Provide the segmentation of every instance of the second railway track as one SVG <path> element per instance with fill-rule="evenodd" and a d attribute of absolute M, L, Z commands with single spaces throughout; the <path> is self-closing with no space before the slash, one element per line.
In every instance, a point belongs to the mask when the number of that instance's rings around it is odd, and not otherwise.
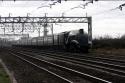
<path fill-rule="evenodd" d="M 19 55 L 19 56 L 17 57 L 22 57 L 28 60 L 29 58 L 33 60 L 29 60 L 32 62 L 38 64 L 36 65 L 40 64 L 40 62 L 42 63 L 44 63 L 48 65 L 52 65 L 50 66 L 55 67 L 61 70 L 66 71 L 73 75 L 77 76 L 81 79 L 86 79 L 92 82 L 93 83 L 112 83 L 110 81 L 102 79 L 103 78 L 99 78 L 95 76 L 84 73 L 73 69 L 69 68 L 68 67 L 57 64 L 44 60 L 37 57 L 35 57 L 29 54 L 26 54 L 22 52 L 23 53 L 19 52 L 16 52 L 16 56 Z M 39 63 L 34 62 L 37 61 L 39 62 Z M 70 81 L 73 83 L 76 83 L 74 82 Z M 80 82 L 83 83 L 84 83 L 84 82 Z M 65 76 L 67 76 L 66 74 Z M 21 55 L 22 56 L 20 56 L 20 55 Z M 85 82 L 85 83 L 86 83 L 87 82 Z"/>
<path fill-rule="evenodd" d="M 96 70 L 100 71 L 104 73 L 108 73 L 112 75 L 107 76 L 109 75 L 105 75 L 108 77 L 102 76 L 98 76 L 99 74 L 96 75 L 96 76 L 101 78 L 101 77 L 110 81 L 115 82 L 119 82 L 123 83 L 125 76 L 124 70 L 116 69 L 108 66 L 108 68 L 106 65 L 106 67 L 102 65 L 98 64 L 100 65 L 87 63 L 86 62 L 80 61 L 77 59 L 74 60 L 74 59 L 70 57 L 71 58 L 69 58 L 65 56 L 59 56 L 58 54 L 58 56 L 54 54 L 53 55 L 50 51 L 50 53 L 42 52 L 39 53 L 38 55 L 38 53 L 35 53 L 31 52 L 33 53 L 29 52 L 28 54 L 28 49 L 26 53 L 26 50 L 24 53 L 34 56 L 34 55 L 38 57 L 39 58 L 42 56 L 44 56 L 44 59 L 46 57 L 47 59 L 47 57 L 55 59 L 56 60 L 51 62 L 58 64 L 56 63 L 60 64 L 60 61 L 63 62 L 68 63 L 66 62 L 70 63 L 68 62 L 75 64 L 73 65 L 77 65 L 76 68 L 74 67 L 76 66 L 72 67 L 71 68 L 78 69 L 82 67 L 80 66 L 85 66 L 81 68 L 87 67 L 88 69 L 91 68 L 92 70 Z M 65 64 L 63 63 L 60 65 Z M 39 54 L 42 53 L 41 54 L 41 55 Z M 90 71 L 89 69 L 88 71 Z M 118 79 L 115 79 L 116 78 Z"/>
<path fill-rule="evenodd" d="M 79 62 L 79 59 L 75 59 L 61 56 L 61 57 L 54 55 L 53 57 L 52 54 L 46 55 L 44 55 L 49 53 L 47 53 L 39 55 L 39 57 L 46 56 L 50 58 L 51 56 L 51 58 L 55 58 L 57 60 L 52 62 L 58 63 L 56 62 L 61 60 L 63 62 L 67 62 L 65 63 L 69 62 L 73 63 L 78 66 L 75 68 L 74 66 L 74 69 L 78 69 L 79 67 L 79 66 L 83 68 L 85 67 L 89 67 L 87 68 L 94 70 L 98 70 L 100 72 L 106 73 L 110 73 L 110 77 L 111 77 L 113 78 L 109 78 L 109 76 L 105 75 L 104 79 L 106 76 L 106 79 L 110 80 L 114 82 L 118 81 L 118 79 L 118 77 L 120 81 L 123 81 L 125 77 L 125 71 L 120 71 L 122 70 L 111 68 L 113 67 L 108 68 L 107 66 L 103 66 L 95 64 L 95 63 L 93 64 L 91 63 L 92 64 L 88 63 L 85 62 L 80 60 Z M 38 57 L 38 54 L 33 54 L 33 53 L 30 55 L 37 55 Z M 117 79 L 116 79 L 114 81 L 113 77 L 115 77 L 115 79 L 117 76 Z M 95 75 L 98 76 L 99 78 L 99 74 Z M 100 76 L 100 77 L 104 77 L 102 76 Z"/>

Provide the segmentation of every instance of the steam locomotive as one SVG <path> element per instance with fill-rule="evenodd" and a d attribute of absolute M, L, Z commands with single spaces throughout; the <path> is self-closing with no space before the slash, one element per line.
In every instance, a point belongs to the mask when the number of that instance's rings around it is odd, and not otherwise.
<path fill-rule="evenodd" d="M 72 51 L 76 52 L 74 51 L 88 52 L 88 50 L 90 47 L 90 43 L 88 41 L 88 34 L 82 29 L 78 29 L 80 30 L 75 30 L 63 32 L 58 34 L 51 35 L 39 37 L 29 38 L 23 38 L 17 41 L 15 41 L 17 42 L 12 45 L 14 46 L 29 47 L 35 47 L 39 48 L 38 47 L 42 48 L 46 49 L 45 48 L 49 49 L 47 48 L 58 49 L 62 49 L 68 51 Z"/>

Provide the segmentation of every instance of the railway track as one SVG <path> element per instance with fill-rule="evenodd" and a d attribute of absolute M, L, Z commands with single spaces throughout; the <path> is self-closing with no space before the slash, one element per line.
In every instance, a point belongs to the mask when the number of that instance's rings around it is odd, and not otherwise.
<path fill-rule="evenodd" d="M 76 64 L 80 66 L 84 66 L 82 65 L 92 67 L 93 69 L 96 68 L 96 70 L 106 72 L 108 71 L 109 72 L 113 75 L 118 77 L 122 77 L 124 80 L 125 76 L 125 71 L 124 70 L 125 66 L 117 65 L 108 63 L 104 62 L 106 63 L 102 62 L 99 62 L 91 60 L 81 59 L 82 58 L 77 58 L 66 56 L 59 55 L 50 53 L 42 52 L 38 53 L 37 55 L 38 57 L 38 54 L 41 56 L 40 54 L 42 54 L 42 56 L 50 57 L 58 60 L 62 60 L 64 63 L 64 60 L 67 64 L 67 62 L 71 62 Z M 112 60 L 110 61 L 114 61 L 116 60 Z M 35 53 L 34 55 L 36 55 Z M 98 59 L 100 59 L 99 57 Z"/>
<path fill-rule="evenodd" d="M 44 63 L 50 66 L 55 67 L 59 69 L 67 72 L 73 75 L 78 76 L 81 78 L 81 77 L 85 79 L 89 79 L 89 80 L 93 82 L 91 83 L 95 82 L 93 83 L 111 83 L 111 82 L 97 77 L 84 73 L 70 68 L 60 65 L 54 63 L 41 59 L 37 57 L 32 56 L 23 52 L 16 52 L 16 54 L 12 54 L 15 56 L 33 65 L 40 68 L 41 67 L 37 65 L 43 63 Z M 66 79 L 65 81 L 67 81 L 67 83 L 76 83 L 65 78 Z M 56 74 L 56 76 L 60 77 L 59 76 L 59 75 Z M 62 77 L 63 79 L 64 79 L 64 77 Z M 54 73 L 53 75 L 55 75 Z"/>
<path fill-rule="evenodd" d="M 23 57 L 16 55 L 18 54 L 11 53 L 12 55 L 17 57 L 22 60 L 36 67 L 49 73 L 59 78 L 60 80 L 61 78 L 64 82 L 69 83 L 73 83 L 73 82 L 69 80 L 64 78 L 65 77 L 62 77 L 48 70 L 47 69 L 40 66 L 29 60 L 28 60 Z M 31 57 L 30 58 L 31 60 Z M 32 58 L 33 58 L 33 57 L 32 56 Z"/>
<path fill-rule="evenodd" d="M 93 56 L 89 55 L 89 56 L 85 54 L 80 54 L 76 53 L 76 54 L 65 52 L 66 53 L 62 52 L 55 51 L 57 52 L 53 51 L 45 51 L 47 50 L 42 51 L 42 52 L 35 50 L 26 50 L 28 51 L 38 53 L 47 53 L 48 52 L 49 55 L 49 53 L 53 54 L 57 54 L 55 55 L 59 54 L 63 56 L 69 56 L 74 57 L 80 59 L 90 59 L 91 60 L 92 59 L 96 61 L 106 62 L 109 63 L 116 64 L 125 65 L 125 61 L 123 60 L 114 59 L 101 57 L 97 56 Z"/>

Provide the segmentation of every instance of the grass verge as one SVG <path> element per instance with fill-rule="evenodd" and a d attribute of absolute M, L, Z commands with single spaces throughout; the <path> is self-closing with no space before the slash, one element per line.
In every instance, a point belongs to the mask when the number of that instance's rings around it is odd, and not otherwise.
<path fill-rule="evenodd" d="M 1 64 L 0 65 L 0 83 L 11 83 L 9 77 L 5 71 Z"/>

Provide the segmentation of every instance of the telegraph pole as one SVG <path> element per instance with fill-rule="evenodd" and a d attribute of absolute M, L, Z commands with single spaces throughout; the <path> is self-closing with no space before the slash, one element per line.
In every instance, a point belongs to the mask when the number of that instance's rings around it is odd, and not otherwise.
<path fill-rule="evenodd" d="M 88 41 L 91 46 L 90 46 L 92 49 L 92 17 L 88 17 Z"/>
<path fill-rule="evenodd" d="M 41 28 L 39 26 L 38 31 L 38 37 L 40 37 Z"/>
<path fill-rule="evenodd" d="M 47 28 L 47 21 L 46 14 L 48 13 L 45 13 L 45 22 L 43 26 L 44 26 L 44 36 L 47 36 L 48 31 Z"/>
<path fill-rule="evenodd" d="M 54 44 L 54 37 L 53 28 L 53 24 L 50 25 L 52 25 L 51 29 L 53 40 L 53 46 Z"/>

